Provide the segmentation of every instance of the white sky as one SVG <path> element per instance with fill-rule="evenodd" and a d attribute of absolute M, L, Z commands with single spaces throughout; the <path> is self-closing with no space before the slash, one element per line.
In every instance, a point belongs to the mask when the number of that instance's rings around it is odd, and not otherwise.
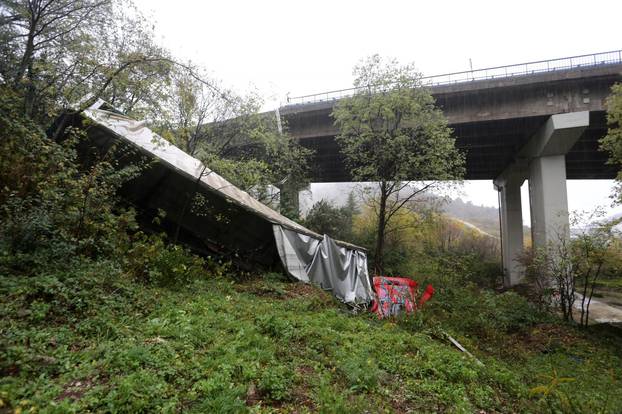
<path fill-rule="evenodd" d="M 621 49 L 620 32 L 621 0 L 510 1 L 423 1 L 419 0 L 345 1 L 334 0 L 278 1 L 223 0 L 219 1 L 161 0 L 136 0 L 137 5 L 155 20 L 158 39 L 179 58 L 203 65 L 217 78 L 241 92 L 256 88 L 265 98 L 269 109 L 285 102 L 287 94 L 294 96 L 350 87 L 352 83 L 352 68 L 361 58 L 376 53 L 405 62 L 415 62 L 418 69 L 426 75 L 468 70 L 471 58 L 473 69 Z M 597 204 L 609 205 L 610 181 L 570 181 L 568 187 L 570 209 L 591 209 Z M 478 204 L 497 205 L 497 197 L 490 182 L 472 182 L 465 185 L 465 197 Z M 528 198 L 523 196 L 524 215 L 528 218 Z"/>

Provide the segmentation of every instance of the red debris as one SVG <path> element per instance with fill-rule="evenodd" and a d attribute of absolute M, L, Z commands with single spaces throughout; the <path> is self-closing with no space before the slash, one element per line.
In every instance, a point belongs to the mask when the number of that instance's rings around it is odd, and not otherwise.
<path fill-rule="evenodd" d="M 432 285 L 428 285 L 418 301 L 416 299 L 418 283 L 411 279 L 405 278 L 380 276 L 373 278 L 373 285 L 376 296 L 371 309 L 372 312 L 376 312 L 380 318 L 397 315 L 403 312 L 407 313 L 413 313 L 432 297 L 434 293 L 434 289 Z"/>

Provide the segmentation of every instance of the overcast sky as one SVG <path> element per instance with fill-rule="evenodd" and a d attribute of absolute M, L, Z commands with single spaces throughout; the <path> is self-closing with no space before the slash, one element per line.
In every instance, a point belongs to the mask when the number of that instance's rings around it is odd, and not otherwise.
<path fill-rule="evenodd" d="M 352 67 L 362 58 L 375 53 L 396 58 L 402 63 L 412 62 L 426 75 L 468 70 L 470 59 L 474 69 L 621 49 L 620 21 L 622 6 L 621 0 L 510 1 L 424 1 L 420 0 L 344 1 L 334 0 L 294 1 L 243 1 L 137 0 L 138 6 L 155 21 L 158 39 L 179 58 L 188 59 L 207 68 L 213 76 L 241 92 L 256 89 L 265 97 L 269 109 L 285 103 L 287 94 L 294 96 L 350 87 L 352 83 Z M 596 204 L 609 204 L 610 182 L 590 182 L 568 181 L 570 209 L 590 209 Z M 469 182 L 465 187 L 465 197 L 478 204 L 497 205 L 497 197 L 491 182 Z M 528 217 L 528 198 L 523 197 L 523 210 Z"/>

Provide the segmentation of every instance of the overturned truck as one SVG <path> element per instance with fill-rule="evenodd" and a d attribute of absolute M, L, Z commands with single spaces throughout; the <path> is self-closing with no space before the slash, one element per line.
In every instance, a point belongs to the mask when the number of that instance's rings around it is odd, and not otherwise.
<path fill-rule="evenodd" d="M 144 122 L 131 119 L 100 100 L 80 113 L 68 113 L 59 119 L 57 127 L 79 126 L 87 132 L 89 146 L 106 153 L 115 146 L 116 162 L 120 167 L 146 161 L 146 166 L 139 175 L 128 182 L 121 189 L 122 197 L 137 208 L 143 217 L 155 217 L 161 210 L 167 214 L 160 224 L 164 230 L 200 251 L 234 256 L 249 264 L 269 267 L 280 263 L 290 276 L 302 282 L 316 284 L 332 292 L 338 299 L 353 305 L 368 303 L 372 298 L 365 249 L 315 233 L 256 200 L 250 195 L 229 182 L 201 162 L 165 140 L 145 126 Z M 194 208 L 196 198 L 200 201 L 201 209 Z"/>

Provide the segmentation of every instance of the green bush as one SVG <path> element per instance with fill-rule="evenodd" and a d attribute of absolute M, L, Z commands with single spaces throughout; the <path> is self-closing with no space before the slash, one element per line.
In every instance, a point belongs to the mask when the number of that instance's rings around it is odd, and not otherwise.
<path fill-rule="evenodd" d="M 353 236 L 352 231 L 353 214 L 356 214 L 356 207 L 352 192 L 348 201 L 348 205 L 342 207 L 338 207 L 331 203 L 325 200 L 321 200 L 315 203 L 308 212 L 303 224 L 310 229 L 320 234 L 326 234 L 333 238 L 340 240 L 351 240 Z"/>
<path fill-rule="evenodd" d="M 119 301 L 131 297 L 135 294 L 132 286 L 122 277 L 121 270 L 116 263 L 109 261 L 73 260 L 71 269 L 65 270 L 56 270 L 52 267 L 51 271 L 45 272 L 25 278 L 14 275 L 1 275 L 0 294 L 11 299 L 11 307 L 4 309 L 9 315 L 18 316 L 34 323 L 45 322 L 71 322 L 87 316 L 93 316 L 103 304 L 112 306 Z"/>
<path fill-rule="evenodd" d="M 286 366 L 280 365 L 276 363 L 273 363 L 266 366 L 261 374 L 258 384 L 258 388 L 262 395 L 264 395 L 273 400 L 280 401 L 288 399 L 291 389 L 292 382 L 291 373 L 291 369 Z"/>
<path fill-rule="evenodd" d="M 149 236 L 139 234 L 124 257 L 126 270 L 137 280 L 146 283 L 152 283 L 163 286 L 185 285 L 202 276 L 205 261 L 191 253 L 182 247 L 175 245 L 166 245 L 164 237 L 155 235 Z"/>
<path fill-rule="evenodd" d="M 378 385 L 381 372 L 374 358 L 370 357 L 374 353 L 364 349 L 358 350 L 351 349 L 338 354 L 336 363 L 340 373 L 343 375 L 351 391 L 370 391 L 375 389 Z"/>
<path fill-rule="evenodd" d="M 43 276 L 33 283 L 33 301 L 42 296 L 56 308 L 65 309 L 72 300 L 76 300 L 72 305 L 77 312 L 84 302 L 71 296 L 72 286 L 62 274 L 83 277 L 74 271 L 81 261 L 108 261 L 122 267 L 137 280 L 168 287 L 185 285 L 206 275 L 223 275 L 228 266 L 210 258 L 201 259 L 182 247 L 166 244 L 163 236 L 147 236 L 139 231 L 133 210 L 121 207 L 117 195 L 117 189 L 141 171 L 143 162 L 121 168 L 115 162 L 117 152 L 130 150 L 126 148 L 113 148 L 103 154 L 89 148 L 84 130 L 69 128 L 61 144 L 51 141 L 33 122 L 26 118 L 15 104 L 17 100 L 11 92 L 0 89 L 0 174 L 0 250 L 0 273 Z M 42 306 L 36 314 L 46 313 Z M 47 280 L 49 286 L 37 285 Z M 78 145 L 82 156 L 78 156 Z"/>
<path fill-rule="evenodd" d="M 0 88 L 0 160 L 0 265 L 0 271 L 4 269 L 25 274 L 35 274 L 38 269 L 47 269 L 51 266 L 68 268 L 72 257 L 78 256 L 93 258 L 115 256 L 127 241 L 128 233 L 137 229 L 133 211 L 121 208 L 117 203 L 116 190 L 141 170 L 139 165 L 120 168 L 112 161 L 115 148 L 106 154 L 96 156 L 93 162 L 79 164 L 76 146 L 86 138 L 83 130 L 69 128 L 62 144 L 49 140 L 41 130 L 22 114 L 15 105 L 16 99 L 10 92 Z"/>
<path fill-rule="evenodd" d="M 505 292 L 500 294 L 490 291 L 484 291 L 482 294 L 484 312 L 491 322 L 493 329 L 499 329 L 504 332 L 509 333 L 523 331 L 541 321 L 547 316 L 541 312 L 525 298 L 514 292 Z"/>
<path fill-rule="evenodd" d="M 229 265 L 211 257 L 203 258 L 195 255 L 186 248 L 178 245 L 167 244 L 163 235 L 152 235 L 148 236 L 142 233 L 137 233 L 133 238 L 129 248 L 123 256 L 125 270 L 138 281 L 167 287 L 184 286 L 207 275 L 214 276 L 222 276 L 228 271 Z"/>
<path fill-rule="evenodd" d="M 530 327 L 540 322 L 549 320 L 550 316 L 540 310 L 525 298 L 514 292 L 497 293 L 489 290 L 481 290 L 473 284 L 467 284 L 463 286 L 445 286 L 438 289 L 435 298 L 430 302 L 428 310 L 434 314 L 446 324 L 468 335 L 474 335 L 486 338 L 495 338 L 512 333 L 524 332 Z"/>

